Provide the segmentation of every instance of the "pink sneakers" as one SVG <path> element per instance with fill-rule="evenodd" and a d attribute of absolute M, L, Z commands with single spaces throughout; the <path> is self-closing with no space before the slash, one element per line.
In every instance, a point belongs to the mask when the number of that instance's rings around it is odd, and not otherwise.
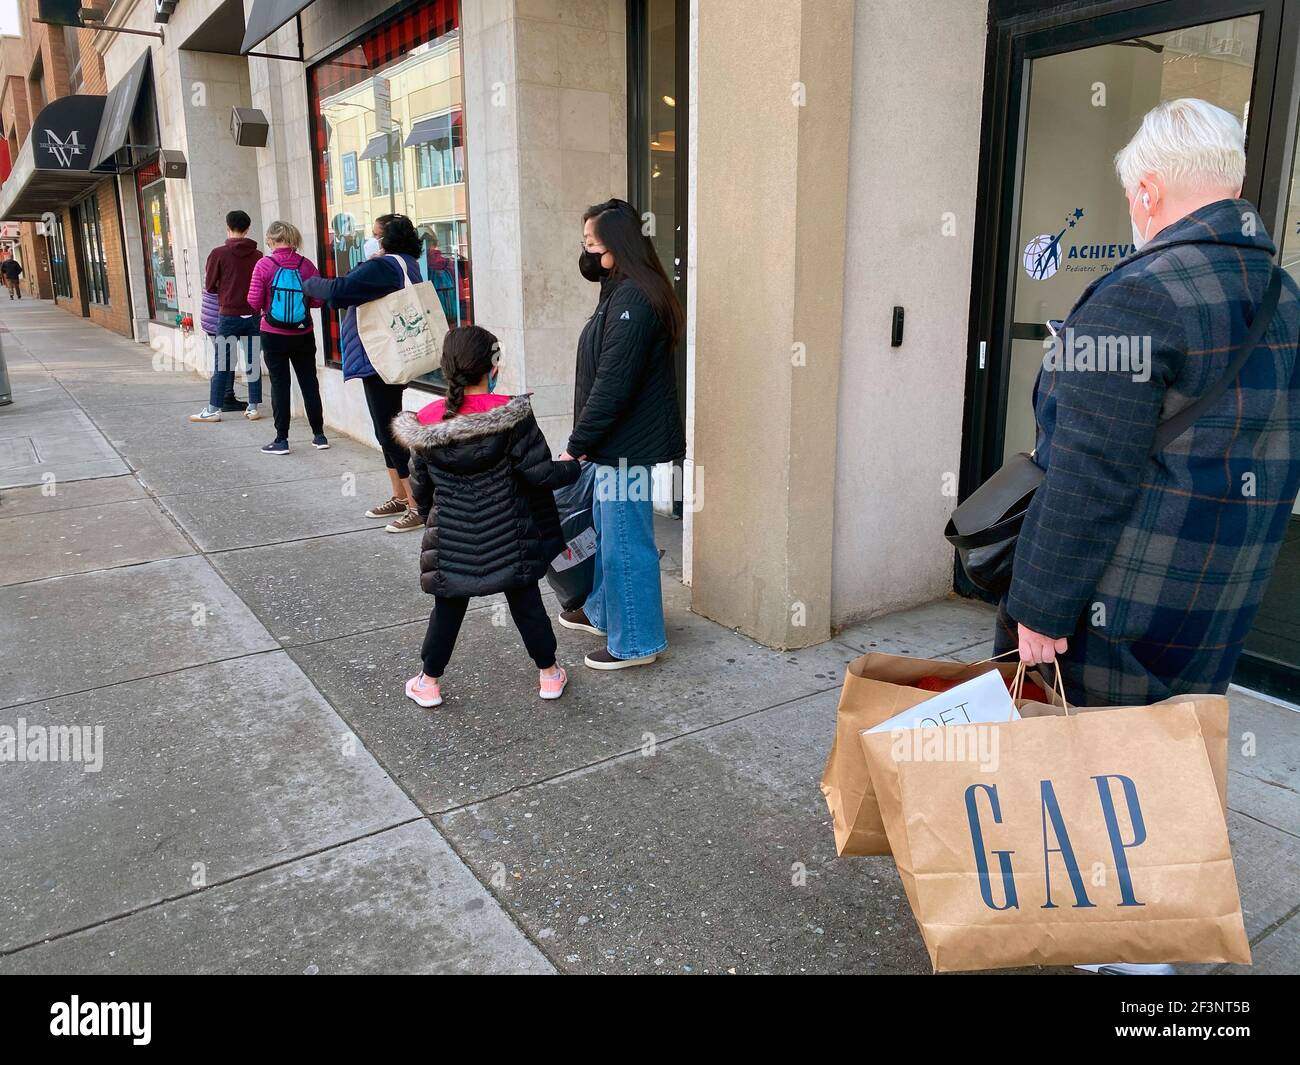
<path fill-rule="evenodd" d="M 438 679 L 428 677 L 422 672 L 406 682 L 405 689 L 406 695 L 421 707 L 430 708 L 441 705 L 443 701 L 440 691 Z"/>
<path fill-rule="evenodd" d="M 567 685 L 568 679 L 566 671 L 561 667 L 556 666 L 558 673 L 549 676 L 545 671 L 539 671 L 539 680 L 540 684 L 539 695 L 542 700 L 554 700 L 561 697 Z"/>

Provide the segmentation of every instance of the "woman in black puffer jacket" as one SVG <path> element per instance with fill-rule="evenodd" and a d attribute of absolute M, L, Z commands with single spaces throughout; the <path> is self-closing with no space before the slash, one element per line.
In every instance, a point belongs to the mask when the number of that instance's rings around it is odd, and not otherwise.
<path fill-rule="evenodd" d="M 450 658 L 470 597 L 504 592 L 514 620 L 540 672 L 540 697 L 551 700 L 562 695 L 568 676 L 555 662 L 556 640 L 537 584 L 551 560 L 565 548 L 552 491 L 577 480 L 580 465 L 575 461 L 555 462 L 532 412 L 528 396 L 506 397 L 493 394 L 499 346 L 494 334 L 474 325 L 449 330 L 443 344 L 442 371 L 448 383 L 448 396 L 416 412 L 403 412 L 392 421 L 393 436 L 411 452 L 411 487 L 414 505 L 425 522 L 420 563 L 422 589 L 437 599 L 422 650 L 423 672 L 406 683 L 407 695 L 423 707 L 443 702 L 438 682 Z"/>
<path fill-rule="evenodd" d="M 654 537 L 651 471 L 659 463 L 678 462 L 685 456 L 685 437 L 679 413 L 672 355 L 683 329 L 683 312 L 650 240 L 642 232 L 640 216 L 629 203 L 616 199 L 591 207 L 584 216 L 584 248 L 578 265 L 585 279 L 601 284 L 599 304 L 579 337 L 575 378 L 574 426 L 565 454 L 596 463 L 593 519 L 598 540 L 593 587 L 583 607 L 559 614 L 561 625 L 605 637 L 606 646 L 586 655 L 585 664 L 594 669 L 613 670 L 653 663 L 666 646 L 658 554 Z"/>

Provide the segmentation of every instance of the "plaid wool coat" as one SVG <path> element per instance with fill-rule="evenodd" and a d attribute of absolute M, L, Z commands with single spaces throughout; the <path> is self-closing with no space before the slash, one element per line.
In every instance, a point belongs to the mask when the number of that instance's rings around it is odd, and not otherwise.
<path fill-rule="evenodd" d="M 1128 370 L 1043 369 L 1036 384 L 1037 460 L 1046 475 L 1028 510 L 1017 545 L 1011 586 L 999 612 L 997 650 L 1015 646 L 1013 619 L 1044 635 L 1069 638 L 1069 650 L 1059 661 L 1068 694 L 1078 705 L 1147 704 L 1178 694 L 1225 692 L 1264 594 L 1300 484 L 1300 287 L 1285 275 L 1274 320 L 1239 376 L 1213 408 L 1156 456 L 1150 454 L 1157 425 L 1193 401 L 1224 375 L 1264 293 L 1276 248 L 1250 203 L 1237 198 L 1212 203 L 1171 225 L 1083 293 L 1065 323 L 1065 338 L 1150 337 L 1150 379 Z"/>

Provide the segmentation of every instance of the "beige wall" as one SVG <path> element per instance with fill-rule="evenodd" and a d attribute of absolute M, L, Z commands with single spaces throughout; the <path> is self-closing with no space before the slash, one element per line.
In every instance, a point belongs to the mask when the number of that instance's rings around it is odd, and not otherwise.
<path fill-rule="evenodd" d="M 743 0 L 706 0 L 694 12 L 694 203 L 694 291 L 692 459 L 705 472 L 703 505 L 691 524 L 692 609 L 774 646 L 794 647 L 826 639 L 831 629 L 831 502 L 834 492 L 836 401 L 840 373 L 846 194 L 848 170 L 854 4 L 849 0 L 807 0 L 767 6 L 760 20 Z M 796 344 L 806 353 L 802 366 L 794 363 Z"/>
<path fill-rule="evenodd" d="M 836 625 L 943 595 L 951 590 L 952 554 L 941 533 L 956 500 L 943 492 L 947 474 L 952 485 L 959 470 L 981 112 L 987 2 L 978 0 L 858 0 L 854 33 L 853 103 L 847 251 L 844 275 L 844 355 L 840 373 L 834 511 L 833 619 Z M 903 346 L 890 348 L 890 314 L 895 304 L 907 309 Z M 943 235 L 945 212 L 952 212 L 955 235 Z"/>

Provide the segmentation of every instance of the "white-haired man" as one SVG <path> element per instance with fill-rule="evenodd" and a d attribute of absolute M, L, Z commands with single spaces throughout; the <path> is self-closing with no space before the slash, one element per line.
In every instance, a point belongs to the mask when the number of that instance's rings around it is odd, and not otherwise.
<path fill-rule="evenodd" d="M 1026 516 L 1016 548 L 1011 586 L 998 614 L 997 651 L 1018 648 L 1027 662 L 1057 661 L 1070 699 L 1080 705 L 1148 704 L 1183 693 L 1225 692 L 1267 585 L 1300 483 L 1300 287 L 1272 264 L 1276 249 L 1251 203 L 1240 198 L 1245 164 L 1243 129 L 1234 116 L 1200 99 L 1179 99 L 1156 106 L 1115 162 L 1127 198 L 1136 251 L 1086 290 L 1065 323 L 1076 344 L 1089 337 L 1098 352 L 1114 338 L 1150 339 L 1150 364 L 1142 369 L 1043 369 L 1036 386 L 1037 461 L 1046 474 Z M 1276 312 L 1238 374 L 1228 373 L 1276 273 L 1282 277 Z M 1224 391 L 1175 440 L 1157 441 L 1157 427 L 1231 377 Z"/>

